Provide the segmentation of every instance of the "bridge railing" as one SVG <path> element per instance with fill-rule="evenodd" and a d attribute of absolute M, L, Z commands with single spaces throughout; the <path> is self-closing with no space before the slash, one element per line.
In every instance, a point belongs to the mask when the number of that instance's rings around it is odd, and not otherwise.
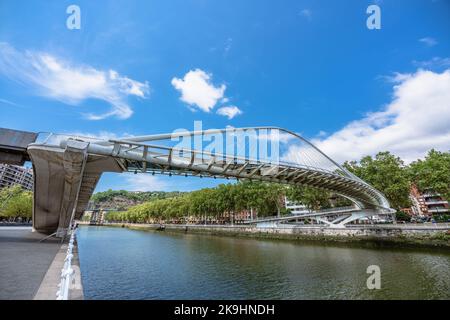
<path fill-rule="evenodd" d="M 75 237 L 75 227 L 71 231 L 70 239 L 68 244 L 67 253 L 64 261 L 64 265 L 61 271 L 60 282 L 58 286 L 59 288 L 56 294 L 56 300 L 68 300 L 69 296 L 69 291 L 72 280 L 74 274 L 74 270 L 72 268 L 72 264 L 73 252 Z"/>
<path fill-rule="evenodd" d="M 222 165 L 229 164 L 233 164 L 237 166 L 245 166 L 249 165 L 260 166 L 269 171 L 275 166 L 278 170 L 275 174 L 285 169 L 289 169 L 293 170 L 298 169 L 330 175 L 343 177 L 348 179 L 352 179 L 343 172 L 339 170 L 331 170 L 304 164 L 300 164 L 279 159 L 276 163 L 268 159 L 245 157 L 232 154 L 225 154 L 217 152 L 211 152 L 204 150 L 200 150 L 185 148 L 169 147 L 169 146 L 141 143 L 128 140 L 121 140 L 111 139 L 108 142 L 114 145 L 114 150 L 123 150 L 126 152 L 137 152 L 143 156 L 139 157 L 144 160 L 146 156 L 150 156 L 154 158 L 167 158 L 168 164 L 185 163 L 190 163 L 195 167 L 196 165 L 217 164 Z M 143 168 L 147 168 L 144 162 Z"/>
<path fill-rule="evenodd" d="M 140 151 L 144 154 L 152 154 L 157 157 L 173 155 L 173 158 L 189 160 L 193 156 L 196 161 L 208 162 L 212 158 L 215 160 L 223 160 L 227 163 L 246 164 L 244 163 L 262 164 L 286 167 L 309 170 L 347 177 L 349 176 L 340 170 L 331 170 L 312 165 L 296 163 L 282 159 L 273 162 L 273 159 L 257 159 L 231 154 L 224 154 L 216 152 L 209 152 L 205 150 L 196 150 L 192 149 L 171 147 L 163 145 L 159 145 L 135 142 L 131 140 L 105 139 L 93 137 L 45 132 L 40 132 L 35 143 L 50 146 L 60 146 L 62 142 L 71 139 L 80 140 L 96 144 L 122 146 L 134 151 Z M 182 155 L 180 158 L 180 152 Z"/>
<path fill-rule="evenodd" d="M 39 132 L 35 142 L 33 143 L 38 144 L 52 146 L 60 146 L 61 142 L 70 139 L 86 141 L 86 142 L 99 143 L 106 140 L 99 138 L 82 136 L 82 135 L 57 134 L 56 133 L 46 132 Z"/>

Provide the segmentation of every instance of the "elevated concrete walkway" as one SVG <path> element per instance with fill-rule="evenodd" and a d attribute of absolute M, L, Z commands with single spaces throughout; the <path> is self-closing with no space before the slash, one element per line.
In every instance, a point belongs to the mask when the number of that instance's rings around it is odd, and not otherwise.
<path fill-rule="evenodd" d="M 28 132 L 8 129 L 0 128 L 0 163 L 4 163 L 18 165 L 23 165 L 25 161 L 30 160 L 27 151 L 27 146 L 31 143 L 35 142 L 37 137 L 37 133 Z"/>

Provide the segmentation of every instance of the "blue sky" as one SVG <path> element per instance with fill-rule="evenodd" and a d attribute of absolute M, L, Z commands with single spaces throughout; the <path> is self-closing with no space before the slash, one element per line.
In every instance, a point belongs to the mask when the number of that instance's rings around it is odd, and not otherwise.
<path fill-rule="evenodd" d="M 340 162 L 385 150 L 396 153 L 408 162 L 422 156 L 432 147 L 442 150 L 450 150 L 450 1 L 442 0 L 255 1 L 209 1 L 203 0 L 153 1 L 14 1 L 2 0 L 0 7 L 0 127 L 28 130 L 104 135 L 145 134 L 170 132 L 178 128 L 193 129 L 194 120 L 202 120 L 204 128 L 236 127 L 266 125 L 283 127 L 295 131 L 312 140 L 324 151 Z M 133 190 L 189 190 L 216 184 L 215 180 L 105 174 L 96 190 L 123 188 Z M 368 30 L 366 8 L 375 3 L 381 8 L 381 30 Z M 68 30 L 66 8 L 72 4 L 79 5 L 81 12 L 81 30 Z"/>

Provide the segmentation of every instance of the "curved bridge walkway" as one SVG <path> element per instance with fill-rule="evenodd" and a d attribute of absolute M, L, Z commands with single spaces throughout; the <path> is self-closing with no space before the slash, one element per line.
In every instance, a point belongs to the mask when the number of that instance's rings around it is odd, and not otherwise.
<path fill-rule="evenodd" d="M 312 211 L 306 213 L 296 214 L 289 214 L 277 217 L 275 216 L 264 217 L 256 219 L 247 220 L 241 223 L 244 224 L 251 224 L 260 227 L 277 227 L 280 223 L 299 220 L 300 219 L 310 218 L 322 223 L 331 227 L 343 228 L 349 222 L 374 214 L 374 212 L 370 210 L 363 210 L 355 206 L 351 206 L 349 207 L 339 207 L 327 209 Z"/>

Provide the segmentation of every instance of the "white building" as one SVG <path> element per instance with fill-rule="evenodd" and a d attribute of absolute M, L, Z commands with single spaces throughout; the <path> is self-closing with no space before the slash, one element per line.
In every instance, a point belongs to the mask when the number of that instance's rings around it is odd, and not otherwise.
<path fill-rule="evenodd" d="M 286 198 L 285 199 L 285 208 L 291 211 L 292 214 L 300 214 L 309 213 L 310 211 L 306 206 L 306 205 L 296 202 L 291 201 Z"/>

